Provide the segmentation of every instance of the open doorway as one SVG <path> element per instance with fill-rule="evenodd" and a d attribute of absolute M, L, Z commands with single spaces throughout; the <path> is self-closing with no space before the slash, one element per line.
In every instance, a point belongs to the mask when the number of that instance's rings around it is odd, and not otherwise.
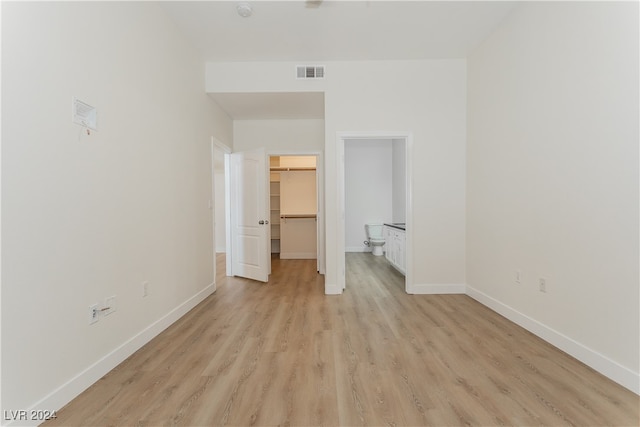
<path fill-rule="evenodd" d="M 264 147 L 252 150 L 235 152 L 228 154 L 227 186 L 229 197 L 225 208 L 227 215 L 227 275 L 244 277 L 258 281 L 266 282 L 271 271 L 271 234 L 273 225 L 279 225 L 280 217 L 277 212 L 271 213 L 269 154 L 265 153 Z M 324 230 L 322 217 L 324 193 L 322 169 L 322 153 L 317 153 L 305 154 L 315 158 L 317 166 L 313 172 L 315 179 L 315 218 L 311 218 L 315 224 L 316 233 L 312 237 L 316 240 L 312 256 L 289 256 L 290 259 L 314 258 L 317 272 L 324 274 L 325 267 L 324 254 Z M 297 213 L 294 210 L 293 215 L 313 215 L 313 211 L 305 211 Z M 304 154 L 278 154 L 278 156 L 287 156 L 298 157 Z M 279 193 L 273 194 L 279 197 Z"/>
<path fill-rule="evenodd" d="M 229 161 L 228 157 L 231 150 L 225 145 L 213 138 L 212 139 L 211 149 L 212 155 L 212 191 L 213 219 L 214 279 L 216 272 L 216 266 L 222 257 L 225 260 L 222 264 L 225 268 L 225 275 L 229 275 L 231 270 L 230 265 L 226 264 L 230 261 L 230 257 L 226 256 L 228 248 L 230 247 L 228 229 L 229 218 L 227 210 L 229 194 L 228 187 L 228 167 Z"/>
<path fill-rule="evenodd" d="M 348 285 L 346 257 L 348 253 L 363 252 L 371 256 L 371 261 L 385 259 L 388 264 L 404 275 L 404 290 L 408 293 L 412 293 L 412 216 L 410 179 L 411 173 L 411 135 L 407 133 L 350 133 L 340 133 L 337 140 L 339 207 L 338 228 L 339 238 L 338 269 L 338 282 L 344 290 Z M 379 256 L 374 255 L 373 239 L 383 239 L 382 251 L 377 250 Z M 373 236 L 367 236 L 367 228 L 371 228 Z"/>
<path fill-rule="evenodd" d="M 318 155 L 271 155 L 269 159 L 270 173 L 269 193 L 271 229 L 270 227 L 271 254 L 272 258 L 287 259 L 316 259 L 317 271 L 320 271 L 320 232 L 318 219 L 320 200 L 319 196 L 318 161 Z"/>

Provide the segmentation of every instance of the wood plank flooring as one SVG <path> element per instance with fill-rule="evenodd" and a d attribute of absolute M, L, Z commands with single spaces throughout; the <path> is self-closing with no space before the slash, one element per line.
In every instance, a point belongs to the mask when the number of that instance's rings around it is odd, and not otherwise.
<path fill-rule="evenodd" d="M 404 278 L 382 258 L 366 254 L 347 254 L 348 288 L 342 296 L 325 296 L 323 277 L 315 272 L 315 260 L 274 260 L 271 281 L 265 284 L 224 276 L 224 256 L 218 256 L 218 291 L 59 411 L 57 419 L 44 424 L 71 426 L 125 425 L 240 426 L 421 426 L 468 425 L 479 426 L 512 425 L 639 426 L 639 397 L 464 295 L 411 296 L 404 293 Z"/>

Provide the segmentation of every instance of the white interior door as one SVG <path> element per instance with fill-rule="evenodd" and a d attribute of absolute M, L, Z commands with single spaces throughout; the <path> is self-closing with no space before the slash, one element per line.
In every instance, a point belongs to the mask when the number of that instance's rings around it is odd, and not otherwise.
<path fill-rule="evenodd" d="M 232 274 L 264 282 L 268 280 L 270 262 L 269 237 L 269 216 L 267 198 L 267 171 L 266 157 L 264 149 L 232 153 L 230 169 L 231 175 L 230 184 L 231 190 L 230 198 L 232 254 Z"/>

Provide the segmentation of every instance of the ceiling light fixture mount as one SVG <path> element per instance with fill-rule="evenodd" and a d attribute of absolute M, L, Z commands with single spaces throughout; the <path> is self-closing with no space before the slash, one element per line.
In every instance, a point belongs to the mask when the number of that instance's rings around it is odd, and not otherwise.
<path fill-rule="evenodd" d="M 249 3 L 245 2 L 241 2 L 243 3 L 238 3 L 237 8 L 237 12 L 241 17 L 246 18 L 251 16 L 252 14 L 252 8 Z"/>

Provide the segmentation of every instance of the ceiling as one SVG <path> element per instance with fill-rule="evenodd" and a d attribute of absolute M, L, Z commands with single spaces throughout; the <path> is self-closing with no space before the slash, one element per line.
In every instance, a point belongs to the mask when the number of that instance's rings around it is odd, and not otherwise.
<path fill-rule="evenodd" d="M 253 10 L 252 16 L 243 19 L 236 11 L 239 1 L 169 1 L 160 3 L 178 27 L 201 53 L 205 61 L 289 61 L 402 60 L 465 58 L 516 7 L 517 1 L 378 1 L 372 0 L 350 1 L 255 1 L 248 1 Z M 210 94 L 233 119 L 282 118 L 316 118 L 319 110 L 324 116 L 324 101 L 316 94 Z"/>

